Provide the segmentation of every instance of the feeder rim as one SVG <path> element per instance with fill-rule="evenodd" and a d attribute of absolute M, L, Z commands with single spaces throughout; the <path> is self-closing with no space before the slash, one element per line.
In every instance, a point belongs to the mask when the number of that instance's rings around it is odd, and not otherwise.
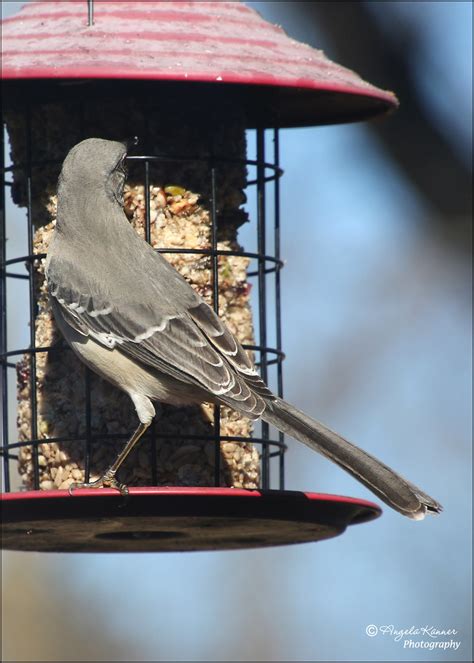
<path fill-rule="evenodd" d="M 365 500 L 343 496 L 295 491 L 205 487 L 130 487 L 130 494 L 124 497 L 114 489 L 76 489 L 71 496 L 67 490 L 30 491 L 0 494 L 3 516 L 2 548 L 13 550 L 59 552 L 177 552 L 204 550 L 230 550 L 314 542 L 338 536 L 349 526 L 371 522 L 381 515 L 380 507 Z"/>
<path fill-rule="evenodd" d="M 69 81 L 76 84 L 81 81 L 85 83 L 100 80 L 152 81 L 157 83 L 162 82 L 189 83 L 211 83 L 221 86 L 247 86 L 251 88 L 271 88 L 283 91 L 290 88 L 317 92 L 338 93 L 345 95 L 351 95 L 385 103 L 387 110 L 399 107 L 399 102 L 394 92 L 390 90 L 382 90 L 367 83 L 367 90 L 353 85 L 340 82 L 315 81 L 310 78 L 294 78 L 289 76 L 281 75 L 277 78 L 271 75 L 257 74 L 247 76 L 230 72 L 218 75 L 201 72 L 168 72 L 158 71 L 154 68 L 138 70 L 124 68 L 120 70 L 107 66 L 99 68 L 79 65 L 74 67 L 70 66 L 64 66 L 59 69 L 55 69 L 49 66 L 34 66 L 21 68 L 4 66 L 1 76 L 1 81 L 27 81 L 36 80 L 41 81 L 62 80 L 65 84 Z"/>
<path fill-rule="evenodd" d="M 186 495 L 198 497 L 203 496 L 258 498 L 275 495 L 298 495 L 310 500 L 325 500 L 331 502 L 349 503 L 374 509 L 380 512 L 381 508 L 376 504 L 365 499 L 334 494 L 307 492 L 309 491 L 248 489 L 224 487 L 164 486 L 136 486 L 129 488 L 129 495 L 160 495 L 181 496 Z M 116 489 L 108 488 L 83 488 L 74 490 L 70 496 L 67 490 L 38 490 L 7 492 L 0 493 L 0 500 L 5 501 L 21 500 L 34 498 L 45 499 L 63 498 L 68 494 L 71 498 L 80 497 L 91 497 L 104 496 L 121 498 Z"/>

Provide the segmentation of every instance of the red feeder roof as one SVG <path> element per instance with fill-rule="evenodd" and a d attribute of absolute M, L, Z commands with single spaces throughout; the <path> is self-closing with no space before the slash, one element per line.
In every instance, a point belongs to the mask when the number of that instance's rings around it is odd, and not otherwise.
<path fill-rule="evenodd" d="M 2 79 L 10 81 L 24 81 L 38 79 L 112 79 L 211 83 L 215 85 L 245 86 L 252 91 L 264 89 L 276 92 L 282 126 L 338 122 L 367 118 L 398 106 L 395 94 L 373 87 L 352 71 L 330 61 L 323 52 L 289 38 L 281 28 L 265 21 L 257 12 L 239 2 L 187 2 L 179 1 L 153 2 L 95 1 L 94 6 L 94 26 L 88 26 L 87 2 L 79 2 L 43 0 L 26 4 L 17 15 L 2 21 L 3 58 Z"/>

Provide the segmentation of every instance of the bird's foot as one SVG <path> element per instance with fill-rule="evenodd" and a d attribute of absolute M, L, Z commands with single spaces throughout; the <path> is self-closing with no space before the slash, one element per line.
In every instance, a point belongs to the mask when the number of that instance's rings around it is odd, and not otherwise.
<path fill-rule="evenodd" d="M 103 476 L 96 480 L 88 483 L 72 483 L 69 487 L 68 491 L 71 496 L 74 490 L 82 488 L 113 488 L 118 490 L 122 496 L 126 497 L 129 493 L 127 485 L 119 482 L 117 480 L 114 473 L 107 471 Z"/>

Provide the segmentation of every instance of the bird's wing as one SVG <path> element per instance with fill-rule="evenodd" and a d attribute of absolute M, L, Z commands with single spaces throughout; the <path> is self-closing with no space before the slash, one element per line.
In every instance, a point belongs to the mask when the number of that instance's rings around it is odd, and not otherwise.
<path fill-rule="evenodd" d="M 214 397 L 256 418 L 266 406 L 261 397 L 272 398 L 271 393 L 256 372 L 242 347 L 211 309 L 192 289 L 190 285 L 162 258 L 164 270 L 172 270 L 172 292 L 165 295 L 149 288 L 147 296 L 141 297 L 134 289 L 127 298 L 126 289 L 110 293 L 103 285 L 91 283 L 78 264 L 72 264 L 53 257 L 48 264 L 47 275 L 49 292 L 65 321 L 79 333 L 90 337 L 110 349 L 116 349 L 145 366 L 159 371 L 187 383 L 196 385 Z"/>

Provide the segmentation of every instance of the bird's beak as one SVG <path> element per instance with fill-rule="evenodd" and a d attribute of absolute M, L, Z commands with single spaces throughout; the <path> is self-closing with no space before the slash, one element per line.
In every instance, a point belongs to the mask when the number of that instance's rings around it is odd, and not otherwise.
<path fill-rule="evenodd" d="M 128 151 L 132 148 L 137 146 L 139 144 L 139 140 L 138 136 L 131 136 L 133 137 L 126 138 L 123 142 L 125 145 Z"/>

